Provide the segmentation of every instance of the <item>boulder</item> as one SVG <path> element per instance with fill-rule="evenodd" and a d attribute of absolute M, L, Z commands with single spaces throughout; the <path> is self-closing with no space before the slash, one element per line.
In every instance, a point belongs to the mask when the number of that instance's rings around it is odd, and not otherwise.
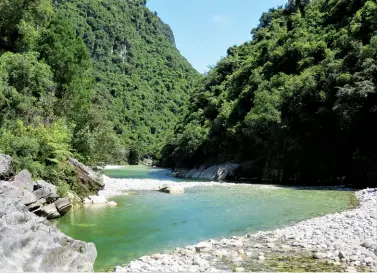
<path fill-rule="evenodd" d="M 370 239 L 366 239 L 366 240 L 362 242 L 361 246 L 365 247 L 366 248 L 377 248 L 377 240 Z"/>
<path fill-rule="evenodd" d="M 67 213 L 71 208 L 71 204 L 68 198 L 60 198 L 54 202 L 55 205 L 60 215 L 63 215 Z"/>
<path fill-rule="evenodd" d="M 45 206 L 40 209 L 41 215 L 49 219 L 59 218 L 60 216 L 59 212 L 58 212 L 56 207 L 55 204 L 50 204 Z"/>
<path fill-rule="evenodd" d="M 216 180 L 217 178 L 217 172 L 219 168 L 219 165 L 214 165 L 204 170 L 199 177 L 201 179 Z"/>
<path fill-rule="evenodd" d="M 202 242 L 200 243 L 195 246 L 195 250 L 198 252 L 207 252 L 211 251 L 213 246 L 212 243 L 208 242 Z"/>
<path fill-rule="evenodd" d="M 7 180 L 11 177 L 13 173 L 12 166 L 12 159 L 10 156 L 2 154 L 0 154 L 0 179 Z"/>
<path fill-rule="evenodd" d="M 76 172 L 79 180 L 82 185 L 90 191 L 97 191 L 103 189 L 105 185 L 101 178 L 100 178 L 96 172 L 95 172 L 90 168 L 81 163 L 75 159 L 73 158 L 69 158 L 68 160 L 71 164 L 73 166 L 76 168 Z"/>
<path fill-rule="evenodd" d="M 159 191 L 171 194 L 183 194 L 184 192 L 184 188 L 183 188 L 179 186 L 168 186 L 161 188 Z"/>
<path fill-rule="evenodd" d="M 30 172 L 27 170 L 23 170 L 12 179 L 12 185 L 21 189 L 26 190 L 31 192 L 33 191 L 35 186 L 36 186 L 35 182 L 32 180 L 32 176 Z"/>
<path fill-rule="evenodd" d="M 52 203 L 58 199 L 60 197 L 56 193 L 51 190 L 51 188 L 47 187 L 43 187 L 38 189 L 34 191 L 33 190 L 33 194 L 39 199 L 46 199 L 47 203 Z"/>
<path fill-rule="evenodd" d="M 152 166 L 153 164 L 153 160 L 148 158 L 144 158 L 143 161 L 144 164 L 148 166 Z"/>
<path fill-rule="evenodd" d="M 38 180 L 34 183 L 36 184 L 36 188 L 34 189 L 38 189 L 43 188 L 49 189 L 50 192 L 56 194 L 58 193 L 57 188 L 56 186 L 43 180 Z"/>
<path fill-rule="evenodd" d="M 96 250 L 94 244 L 75 240 L 62 233 L 45 219 L 39 217 L 30 212 L 17 197 L 19 192 L 10 184 L 0 183 L 0 225 L 1 229 L 0 238 L 0 265 L 1 271 L 10 272 L 8 271 L 47 272 L 80 271 L 88 272 L 93 270 L 93 265 L 96 258 Z"/>
<path fill-rule="evenodd" d="M 85 198 L 84 197 L 83 203 L 86 204 L 104 204 L 108 203 L 108 201 L 105 197 L 101 196 L 89 196 Z"/>
<path fill-rule="evenodd" d="M 235 179 L 236 175 L 236 171 L 240 166 L 239 164 L 231 163 L 228 163 L 220 165 L 217 171 L 217 180 L 230 180 Z"/>

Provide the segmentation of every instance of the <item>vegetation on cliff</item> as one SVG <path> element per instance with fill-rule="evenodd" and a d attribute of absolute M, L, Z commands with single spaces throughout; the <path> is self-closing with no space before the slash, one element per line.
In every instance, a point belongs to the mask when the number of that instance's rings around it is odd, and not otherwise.
<path fill-rule="evenodd" d="M 55 183 L 69 183 L 74 189 L 74 178 L 66 158 L 72 155 L 89 164 L 125 162 L 133 163 L 146 156 L 157 156 L 167 137 L 172 134 L 174 125 L 187 109 L 186 104 L 194 84 L 200 76 L 179 53 L 174 44 L 174 37 L 169 27 L 145 7 L 145 1 L 95 0 L 80 1 L 22 0 L 0 1 L 0 152 L 11 155 L 14 159 L 16 171 L 27 167 L 35 176 L 50 180 Z"/>
<path fill-rule="evenodd" d="M 376 166 L 377 162 L 376 130 L 371 129 L 377 120 L 377 97 L 376 93 L 377 75 L 377 3 L 370 0 L 314 0 L 310 1 L 290 1 L 286 6 L 271 10 L 262 15 L 259 26 L 252 30 L 252 40 L 242 45 L 229 48 L 225 57 L 204 78 L 192 97 L 189 112 L 175 130 L 175 135 L 164 148 L 162 163 L 167 166 L 177 164 L 192 166 L 208 162 L 243 162 L 242 175 L 284 182 L 299 181 L 306 183 L 326 183 L 346 177 L 347 181 L 358 185 L 377 184 Z"/>

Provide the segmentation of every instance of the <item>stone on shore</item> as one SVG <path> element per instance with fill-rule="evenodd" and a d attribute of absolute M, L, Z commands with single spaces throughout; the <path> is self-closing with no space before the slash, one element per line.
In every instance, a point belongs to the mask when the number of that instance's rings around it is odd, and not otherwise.
<path fill-rule="evenodd" d="M 161 187 L 160 191 L 163 192 L 171 194 L 184 194 L 184 189 L 182 187 L 178 186 L 167 186 L 162 188 Z"/>
<path fill-rule="evenodd" d="M 60 215 L 63 215 L 67 213 L 71 208 L 71 204 L 68 198 L 60 198 L 54 202 L 55 205 Z"/>
<path fill-rule="evenodd" d="M 60 216 L 59 212 L 58 212 L 56 207 L 55 204 L 50 204 L 41 208 L 41 212 L 42 216 L 46 217 L 46 219 L 50 219 L 59 218 Z"/>
<path fill-rule="evenodd" d="M 372 248 L 377 249 L 377 239 L 373 240 L 374 239 L 368 239 L 364 241 L 362 241 L 364 242 L 360 245 L 366 248 Z M 377 208 L 376 209 L 377 211 Z M 376 213 L 377 215 L 377 212 Z"/>
<path fill-rule="evenodd" d="M 83 186 L 85 188 L 92 192 L 97 191 L 103 189 L 105 185 L 101 178 L 99 177 L 97 173 L 92 170 L 92 169 L 73 158 L 69 158 L 68 160 L 70 164 L 76 168 L 76 171 L 77 177 L 80 182 Z"/>
<path fill-rule="evenodd" d="M 200 243 L 195 246 L 195 250 L 198 252 L 207 252 L 211 251 L 213 246 L 212 243 L 208 242 L 202 242 Z"/>

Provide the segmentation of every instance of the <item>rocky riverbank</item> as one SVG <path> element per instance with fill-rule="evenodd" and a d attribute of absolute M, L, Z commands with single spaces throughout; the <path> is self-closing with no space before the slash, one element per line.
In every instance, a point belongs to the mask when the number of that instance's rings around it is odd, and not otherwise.
<path fill-rule="evenodd" d="M 0 270 L 8 272 L 19 272 L 24 271 L 28 272 L 39 271 L 49 272 L 64 271 L 93 271 L 93 265 L 97 255 L 95 244 L 72 239 L 61 232 L 47 220 L 60 217 L 69 211 L 76 202 L 82 203 L 81 198 L 69 190 L 66 197 L 60 196 L 57 188 L 54 184 L 41 180 L 32 180 L 32 174 L 27 170 L 23 170 L 16 175 L 13 170 L 12 158 L 7 155 L 0 154 Z M 72 158 L 68 158 L 68 162 L 75 167 L 78 181 L 88 190 L 95 192 L 105 185 L 97 174 L 88 167 Z"/>
<path fill-rule="evenodd" d="M 182 271 L 199 272 L 234 271 L 272 271 L 277 270 L 282 271 L 346 271 L 350 272 L 362 270 L 369 271 L 377 271 L 377 189 L 366 189 L 355 193 L 360 203 L 358 208 L 348 211 L 315 218 L 301 222 L 296 225 L 268 232 L 260 232 L 239 237 L 235 237 L 219 240 L 211 240 L 183 248 L 179 248 L 169 253 L 142 257 L 138 260 L 133 261 L 125 266 L 118 266 L 115 271 L 160 272 L 177 272 Z M 126 190 L 150 190 L 166 184 L 165 180 L 159 183 L 149 181 L 139 184 L 137 180 L 117 181 L 117 186 L 113 180 L 105 178 L 105 187 L 104 194 L 114 194 Z M 223 185 L 215 182 L 198 182 L 199 186 Z M 184 187 L 188 187 L 193 184 L 178 183 Z"/>

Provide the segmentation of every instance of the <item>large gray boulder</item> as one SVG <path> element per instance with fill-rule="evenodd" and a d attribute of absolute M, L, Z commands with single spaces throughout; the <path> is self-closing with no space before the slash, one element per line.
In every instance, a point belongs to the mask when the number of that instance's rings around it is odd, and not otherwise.
<path fill-rule="evenodd" d="M 217 180 L 225 180 L 234 179 L 236 176 L 236 172 L 240 165 L 235 163 L 226 163 L 220 165 L 217 171 Z"/>
<path fill-rule="evenodd" d="M 105 184 L 104 183 L 97 173 L 92 170 L 92 169 L 73 158 L 68 158 L 69 162 L 76 168 L 76 172 L 80 183 L 90 191 L 98 191 L 104 188 Z"/>
<path fill-rule="evenodd" d="M 53 203 L 55 204 L 57 211 L 58 209 L 59 214 L 62 215 L 66 214 L 71 208 L 71 204 L 68 198 L 59 198 L 58 200 Z"/>
<path fill-rule="evenodd" d="M 32 192 L 34 189 L 36 185 L 36 183 L 32 180 L 32 176 L 30 172 L 27 170 L 22 170 L 21 172 L 14 177 L 11 181 L 12 181 L 12 185 L 21 189 L 26 190 Z"/>
<path fill-rule="evenodd" d="M 12 165 L 12 159 L 10 156 L 2 154 L 0 154 L 0 179 L 4 180 L 8 180 L 12 175 L 13 174 Z"/>
<path fill-rule="evenodd" d="M 41 208 L 40 211 L 41 215 L 45 217 L 50 220 L 50 219 L 59 218 L 60 216 L 59 212 L 58 212 L 56 207 L 54 203 L 47 205 Z"/>
<path fill-rule="evenodd" d="M 34 272 L 79 271 L 93 271 L 93 266 L 96 256 L 96 250 L 94 244 L 75 240 L 65 235 L 52 225 L 48 221 L 33 214 L 25 207 L 20 198 L 17 198 L 19 192 L 9 183 L 0 182 L 0 267 L 1 271 L 9 272 L 22 271 Z"/>
<path fill-rule="evenodd" d="M 38 189 L 34 191 L 33 190 L 33 194 L 39 199 L 44 199 L 48 202 L 46 203 L 52 203 L 58 199 L 59 197 L 60 196 L 56 193 L 52 192 L 50 188 L 46 187 L 43 187 Z"/>

